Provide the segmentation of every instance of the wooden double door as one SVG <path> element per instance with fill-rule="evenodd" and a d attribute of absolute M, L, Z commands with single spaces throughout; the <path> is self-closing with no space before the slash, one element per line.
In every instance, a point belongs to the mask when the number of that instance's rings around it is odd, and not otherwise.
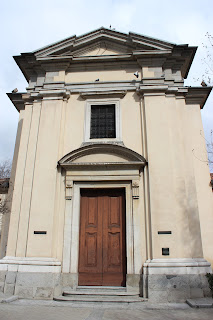
<path fill-rule="evenodd" d="M 80 218 L 79 257 L 79 285 L 113 286 L 126 286 L 126 248 L 125 215 L 125 193 L 124 189 L 81 189 L 81 195 Z"/>

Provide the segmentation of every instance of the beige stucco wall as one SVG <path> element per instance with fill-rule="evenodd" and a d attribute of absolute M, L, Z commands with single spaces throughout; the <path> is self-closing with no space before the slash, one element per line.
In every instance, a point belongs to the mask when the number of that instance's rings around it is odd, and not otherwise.
<path fill-rule="evenodd" d="M 191 135 L 187 110 L 191 107 L 185 105 L 184 99 L 175 99 L 175 97 L 154 96 L 145 96 L 146 121 L 147 125 L 149 174 L 150 182 L 151 216 L 152 226 L 153 254 L 154 258 L 162 258 L 161 251 L 163 247 L 170 247 L 170 258 L 202 257 L 202 250 L 198 207 L 197 192 L 195 184 L 195 177 L 193 167 L 193 160 L 191 138 L 189 139 Z M 158 231 L 171 231 L 172 235 L 158 235 Z"/>
<path fill-rule="evenodd" d="M 54 76 L 54 81 L 64 81 L 67 83 L 82 83 L 93 82 L 95 83 L 98 78 L 100 82 L 101 81 L 133 81 L 137 80 L 134 74 L 137 70 L 139 74 L 139 79 L 141 79 L 141 70 L 136 63 L 133 62 L 129 67 L 127 63 L 122 63 L 113 69 L 112 70 L 112 65 L 102 63 L 96 64 L 93 62 L 92 66 L 85 65 L 80 67 L 70 67 L 71 70 L 66 72 L 60 70 L 57 75 Z M 144 71 L 146 75 L 152 77 L 155 73 L 147 68 L 145 68 Z"/>
<path fill-rule="evenodd" d="M 6 252 L 7 245 L 8 239 L 9 228 L 11 211 L 13 195 L 15 181 L 17 165 L 21 136 L 22 131 L 23 123 L 24 112 L 20 112 L 17 130 L 16 140 L 13 158 L 11 171 L 9 187 L 7 199 L 7 205 L 8 209 L 7 213 L 3 215 L 2 222 L 1 238 L 0 243 L 0 258 L 2 258 L 5 256 Z"/>
<path fill-rule="evenodd" d="M 35 256 L 50 257 L 53 255 L 60 259 L 62 258 L 63 243 L 64 195 L 64 177 L 56 170 L 58 160 L 67 153 L 81 146 L 84 139 L 84 133 L 85 111 L 86 104 L 85 100 L 79 99 L 79 95 L 73 94 L 67 102 L 62 100 L 36 102 L 33 106 L 28 105 L 24 112 L 25 115 L 23 129 L 23 134 L 19 151 L 20 155 L 18 162 L 18 170 L 15 188 L 15 193 L 13 205 L 10 232 L 17 236 L 10 237 L 7 254 L 11 255 L 35 257 Z M 129 148 L 141 154 L 140 111 L 139 99 L 137 95 L 133 93 L 128 93 L 125 98 L 121 100 L 121 121 L 123 142 Z M 47 231 L 45 235 L 35 235 L 33 231 Z"/>
<path fill-rule="evenodd" d="M 162 258 L 162 248 L 170 248 L 170 258 L 198 258 L 203 256 L 211 262 L 213 258 L 209 244 L 212 240 L 211 230 L 213 226 L 213 216 L 209 213 L 213 206 L 210 191 L 207 180 L 208 168 L 204 163 L 197 161 L 192 151 L 194 148 L 199 154 L 206 143 L 199 136 L 202 125 L 200 118 L 200 111 L 197 106 L 186 105 L 183 97 L 178 99 L 173 95 L 158 94 L 152 95 L 145 94 L 144 100 L 145 114 L 145 123 L 142 123 L 140 97 L 135 91 L 128 91 L 123 98 L 118 98 L 120 106 L 121 139 L 125 146 L 140 154 L 144 152 L 142 133 L 146 125 L 148 153 L 147 159 L 148 163 L 151 223 L 151 243 L 147 244 L 148 234 L 145 207 L 144 179 L 140 176 L 140 198 L 133 203 L 134 213 L 134 236 L 141 245 L 136 247 L 135 254 L 135 273 L 141 272 L 142 265 L 149 256 L 146 247 L 151 246 L 151 258 Z M 77 92 L 72 92 L 69 99 L 43 100 L 26 105 L 25 111 L 20 111 L 24 119 L 18 159 L 9 235 L 7 255 L 11 256 L 44 257 L 54 257 L 62 261 L 63 255 L 65 214 L 66 209 L 65 190 L 65 173 L 61 168 L 57 168 L 57 161 L 71 151 L 80 147 L 85 140 L 86 102 Z M 101 80 L 132 80 L 134 69 L 127 70 L 101 71 L 97 75 L 97 71 L 73 72 L 66 74 L 61 71 L 54 81 L 79 82 L 93 81 L 97 77 Z M 143 69 L 147 76 L 154 76 L 153 70 Z M 159 235 L 157 231 L 171 231 L 172 235 Z M 82 158 L 80 162 L 94 161 L 94 157 Z M 34 234 L 34 231 L 47 231 L 42 235 Z M 102 96 L 97 96 L 100 101 Z"/>
<path fill-rule="evenodd" d="M 53 224 L 53 217 L 55 202 L 55 197 L 56 179 L 57 169 L 56 171 L 60 134 L 60 123 L 63 101 L 47 101 L 42 103 L 41 110 L 38 134 L 33 181 L 33 187 L 31 199 L 30 215 L 30 219 L 28 235 L 27 256 L 42 256 L 51 257 L 52 253 L 51 251 Z M 35 235 L 33 231 L 46 231 L 47 235 Z"/>
<path fill-rule="evenodd" d="M 212 244 L 213 242 L 213 198 L 212 189 L 210 185 L 210 178 L 208 162 L 208 158 L 206 150 L 206 146 L 204 137 L 204 133 L 202 123 L 200 109 L 198 105 L 192 105 L 187 108 L 187 114 L 188 122 L 190 125 L 190 133 L 192 155 L 193 163 L 193 167 L 195 176 L 196 186 L 196 191 L 198 202 L 199 215 L 201 230 L 202 239 L 202 243 L 204 258 L 213 264 Z"/>
<path fill-rule="evenodd" d="M 85 112 L 86 104 L 85 100 L 79 98 L 79 94 L 73 94 L 68 101 L 67 105 L 65 107 L 65 111 L 66 115 L 64 121 L 64 133 L 63 146 L 64 144 L 63 154 L 60 154 L 58 159 L 72 150 L 76 149 L 81 146 L 82 142 L 84 142 L 85 116 Z M 134 93 L 127 93 L 123 99 L 120 99 L 121 116 L 122 138 L 123 143 L 124 142 L 125 146 L 141 154 L 142 152 L 141 132 L 140 125 L 141 127 L 140 116 L 140 110 L 139 97 Z"/>
<path fill-rule="evenodd" d="M 18 154 L 16 174 L 14 184 L 13 198 L 11 210 L 10 222 L 8 238 L 7 251 L 7 255 L 16 256 L 17 239 L 19 231 L 19 227 L 20 209 L 22 201 L 22 193 L 23 185 L 25 170 L 25 166 L 27 155 L 27 150 L 29 137 L 29 133 L 31 124 L 32 112 L 32 106 L 28 105 L 25 109 L 20 111 L 20 117 L 22 120 L 22 128 L 19 149 Z"/>

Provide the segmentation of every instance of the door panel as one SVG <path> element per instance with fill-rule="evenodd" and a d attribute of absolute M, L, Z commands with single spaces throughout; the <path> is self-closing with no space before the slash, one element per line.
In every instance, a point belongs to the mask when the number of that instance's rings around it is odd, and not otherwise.
<path fill-rule="evenodd" d="M 80 234 L 79 253 L 79 285 L 104 285 L 125 286 L 126 268 L 125 228 L 125 198 L 124 189 L 84 189 L 81 193 Z"/>
<path fill-rule="evenodd" d="M 97 265 L 97 234 L 96 232 L 94 233 L 86 233 L 85 239 L 86 253 L 86 265 L 89 267 L 96 267 Z"/>

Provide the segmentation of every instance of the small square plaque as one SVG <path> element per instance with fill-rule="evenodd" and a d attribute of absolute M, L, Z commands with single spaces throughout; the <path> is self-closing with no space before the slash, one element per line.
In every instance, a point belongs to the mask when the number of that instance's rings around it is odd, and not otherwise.
<path fill-rule="evenodd" d="M 162 255 L 169 255 L 170 253 L 169 252 L 169 248 L 162 248 Z"/>

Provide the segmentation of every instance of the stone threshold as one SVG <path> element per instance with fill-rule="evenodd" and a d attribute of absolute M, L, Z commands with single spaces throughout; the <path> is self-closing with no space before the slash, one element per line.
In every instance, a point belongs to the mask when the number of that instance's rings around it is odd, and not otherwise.
<path fill-rule="evenodd" d="M 53 299 L 56 301 L 78 302 L 85 303 L 85 302 L 90 303 L 100 302 L 103 303 L 128 303 L 135 303 L 139 302 L 140 303 L 146 301 L 148 300 L 135 296 L 129 296 L 125 297 L 119 296 L 107 296 L 101 295 L 97 296 L 93 295 L 84 296 L 80 295 L 81 296 L 75 295 L 67 295 L 65 296 L 61 295 L 63 296 L 54 297 Z"/>
<path fill-rule="evenodd" d="M 63 292 L 63 296 L 73 295 L 80 296 L 92 296 L 90 295 L 97 296 L 131 296 L 139 296 L 139 295 L 133 292 L 129 292 L 110 291 L 110 290 L 106 292 L 103 290 L 102 292 L 101 290 L 97 292 L 91 290 L 83 291 L 66 290 Z"/>
<path fill-rule="evenodd" d="M 186 302 L 190 307 L 195 308 L 213 308 L 213 298 L 207 297 L 205 298 L 201 298 L 187 299 Z"/>

